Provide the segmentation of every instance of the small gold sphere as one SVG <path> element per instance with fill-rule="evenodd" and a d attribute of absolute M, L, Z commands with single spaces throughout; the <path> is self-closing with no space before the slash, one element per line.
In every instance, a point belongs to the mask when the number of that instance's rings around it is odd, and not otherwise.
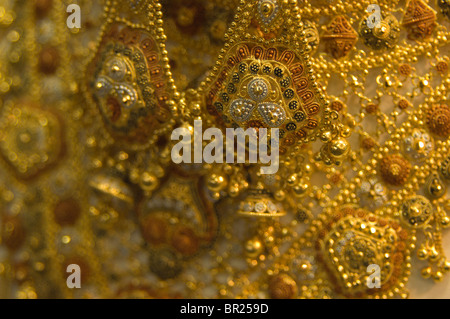
<path fill-rule="evenodd" d="M 152 174 L 148 172 L 144 172 L 141 177 L 140 184 L 140 185 L 143 189 L 147 191 L 151 191 L 155 190 L 159 183 L 157 177 Z"/>
<path fill-rule="evenodd" d="M 332 137 L 332 133 L 329 131 L 327 131 L 323 133 L 320 138 L 321 138 L 321 141 L 326 143 L 331 141 Z"/>
<path fill-rule="evenodd" d="M 423 152 L 425 150 L 426 146 L 426 142 L 422 139 L 417 139 L 419 140 L 416 140 L 413 146 L 414 150 L 416 150 L 418 152 Z"/>
<path fill-rule="evenodd" d="M 422 277 L 426 279 L 430 278 L 432 273 L 432 268 L 430 267 L 426 267 L 422 269 L 421 272 Z"/>
<path fill-rule="evenodd" d="M 420 260 L 424 260 L 428 258 L 428 250 L 427 252 L 426 248 L 421 248 L 423 249 L 418 250 L 417 255 Z"/>
<path fill-rule="evenodd" d="M 274 198 L 278 201 L 283 201 L 285 199 L 286 195 L 284 191 L 283 190 L 279 190 L 274 193 Z"/>
<path fill-rule="evenodd" d="M 239 195 L 240 190 L 239 187 L 235 186 L 231 186 L 233 187 L 229 187 L 228 192 L 229 196 L 233 198 Z"/>
<path fill-rule="evenodd" d="M 302 263 L 299 268 L 299 271 L 305 273 L 309 272 L 312 268 L 312 266 L 310 262 L 309 261 L 306 261 L 302 262 Z"/>
<path fill-rule="evenodd" d="M 274 9 L 274 5 L 272 3 L 268 2 L 264 2 L 261 7 L 261 11 L 264 16 L 267 17 L 268 17 L 272 14 Z"/>
<path fill-rule="evenodd" d="M 290 186 L 296 185 L 295 184 L 297 180 L 297 176 L 298 175 L 294 174 L 290 176 L 289 176 L 287 180 L 287 184 Z"/>
<path fill-rule="evenodd" d="M 304 172 L 307 173 L 311 173 L 313 168 L 312 167 L 310 164 L 306 164 L 304 167 Z"/>
<path fill-rule="evenodd" d="M 349 145 L 348 141 L 343 138 L 337 138 L 330 143 L 329 150 L 331 155 L 336 158 L 341 158 L 347 155 L 350 149 L 350 145 Z"/>
<path fill-rule="evenodd" d="M 293 187 L 293 189 L 295 196 L 299 197 L 304 196 L 307 192 L 309 188 L 309 184 L 305 183 L 299 183 Z"/>
<path fill-rule="evenodd" d="M 448 216 L 444 216 L 440 221 L 441 225 L 444 227 L 449 227 L 450 223 L 450 218 Z"/>
<path fill-rule="evenodd" d="M 437 261 L 437 260 L 440 256 L 439 252 L 433 247 L 430 251 L 429 256 L 430 261 Z"/>
<path fill-rule="evenodd" d="M 381 25 L 375 26 L 375 27 L 373 32 L 376 37 L 382 39 L 386 39 L 390 35 L 391 29 L 389 24 L 383 21 L 379 24 Z"/>
<path fill-rule="evenodd" d="M 245 248 L 246 254 L 250 257 L 255 257 L 259 255 L 263 252 L 263 245 L 261 241 L 257 238 L 256 237 L 249 240 L 245 243 Z"/>
<path fill-rule="evenodd" d="M 437 271 L 434 275 L 433 273 L 433 280 L 437 282 L 438 282 L 442 281 L 443 277 L 444 277 L 442 272 L 441 271 Z"/>
<path fill-rule="evenodd" d="M 450 261 L 448 260 L 447 260 L 443 263 L 442 270 L 447 273 L 448 272 L 450 272 Z"/>
<path fill-rule="evenodd" d="M 352 132 L 352 129 L 350 127 L 346 126 L 341 130 L 340 136 L 345 138 L 350 136 Z"/>
<path fill-rule="evenodd" d="M 208 177 L 207 182 L 207 188 L 214 192 L 218 192 L 222 190 L 226 185 L 226 181 L 224 177 L 220 175 L 216 174 L 212 174 Z"/>

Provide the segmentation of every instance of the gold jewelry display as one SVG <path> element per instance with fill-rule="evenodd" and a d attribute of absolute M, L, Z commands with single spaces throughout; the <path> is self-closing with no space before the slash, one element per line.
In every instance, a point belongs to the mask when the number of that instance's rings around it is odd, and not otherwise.
<path fill-rule="evenodd" d="M 0 0 L 0 297 L 19 298 L 408 298 L 408 278 L 418 276 L 411 267 L 420 263 L 422 277 L 439 283 L 450 270 L 450 261 L 445 255 L 443 241 L 450 222 L 447 189 L 450 178 L 450 76 L 449 72 L 450 26 L 450 0 L 356 0 L 158 0 L 38 0 L 34 1 Z M 261 174 L 260 163 L 174 163 L 171 157 L 173 129 L 180 128 L 193 132 L 194 121 L 201 120 L 204 128 L 279 129 L 279 171 L 274 174 Z M 67 287 L 67 265 L 78 264 L 81 270 L 81 290 Z M 81 28 L 68 28 L 66 6 L 74 3 L 81 7 Z M 379 287 L 370 286 L 374 266 L 378 267 Z"/>

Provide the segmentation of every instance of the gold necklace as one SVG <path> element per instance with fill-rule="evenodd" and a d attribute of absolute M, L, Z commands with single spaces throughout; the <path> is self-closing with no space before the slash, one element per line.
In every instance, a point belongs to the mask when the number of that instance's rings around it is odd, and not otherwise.
<path fill-rule="evenodd" d="M 1 247 L 7 257 L 0 261 L 3 289 L 0 295 L 23 298 L 47 297 L 332 298 L 408 298 L 407 281 L 414 274 L 413 265 L 422 263 L 421 276 L 439 282 L 449 270 L 450 264 L 445 256 L 444 229 L 449 226 L 447 184 L 450 179 L 448 149 L 450 122 L 448 59 L 450 4 L 446 1 L 377 1 L 321 1 L 269 0 L 247 1 L 78 1 L 84 21 L 80 29 L 68 29 L 65 19 L 66 0 L 41 0 L 26 5 L 0 0 L 0 30 L 5 49 L 0 54 L 0 169 Z M 202 121 L 203 128 L 279 129 L 279 170 L 274 174 L 260 174 L 260 164 L 244 163 L 174 164 L 170 154 L 176 142 L 170 138 L 176 128 L 194 131 L 194 121 Z M 81 267 L 81 289 L 72 290 L 66 284 L 68 264 Z"/>

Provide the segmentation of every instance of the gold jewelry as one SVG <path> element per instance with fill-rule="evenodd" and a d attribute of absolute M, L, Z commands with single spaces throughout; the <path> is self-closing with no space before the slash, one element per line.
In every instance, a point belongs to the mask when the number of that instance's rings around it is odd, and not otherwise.
<path fill-rule="evenodd" d="M 421 276 L 439 282 L 450 270 L 450 262 L 445 255 L 445 230 L 449 225 L 447 187 L 450 178 L 449 31 L 449 0 L 368 1 L 276 0 L 178 1 L 134 0 L 79 0 L 83 23 L 80 29 L 67 28 L 65 8 L 71 3 L 61 0 L 39 0 L 25 4 L 10 0 L 0 0 L 0 106 L 0 287 L 0 296 L 23 298 L 81 297 L 208 298 L 377 298 L 408 297 L 408 279 L 416 275 L 412 265 L 422 264 Z M 195 120 L 201 120 L 204 128 L 279 129 L 279 171 L 274 174 L 260 174 L 261 163 L 221 163 L 174 164 L 171 157 L 173 129 L 182 128 L 193 133 Z M 81 289 L 69 289 L 66 283 L 68 264 L 81 267 Z"/>

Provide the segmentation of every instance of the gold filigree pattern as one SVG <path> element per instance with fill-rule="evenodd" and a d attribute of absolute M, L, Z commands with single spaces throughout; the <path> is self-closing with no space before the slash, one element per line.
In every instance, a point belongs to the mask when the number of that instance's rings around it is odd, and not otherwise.
<path fill-rule="evenodd" d="M 0 0 L 0 239 L 0 298 L 375 298 L 407 298 L 413 284 L 412 297 L 423 297 L 422 280 L 442 281 L 450 272 L 448 228 L 450 224 L 448 190 L 450 181 L 449 32 L 449 0 L 378 1 L 374 12 L 371 1 L 319 0 L 134 0 L 76 1 L 81 11 L 81 28 L 71 28 L 67 23 L 66 0 L 21 1 Z M 279 145 L 279 170 L 268 175 L 260 172 L 262 161 L 254 163 L 246 160 L 236 163 L 202 162 L 175 164 L 172 158 L 174 129 L 182 129 L 192 135 L 180 142 L 196 154 L 207 142 L 197 143 L 196 121 L 201 121 L 203 130 L 214 128 L 225 134 L 227 129 L 278 129 Z M 81 289 L 67 287 L 67 266 L 75 264 L 81 269 Z"/>

